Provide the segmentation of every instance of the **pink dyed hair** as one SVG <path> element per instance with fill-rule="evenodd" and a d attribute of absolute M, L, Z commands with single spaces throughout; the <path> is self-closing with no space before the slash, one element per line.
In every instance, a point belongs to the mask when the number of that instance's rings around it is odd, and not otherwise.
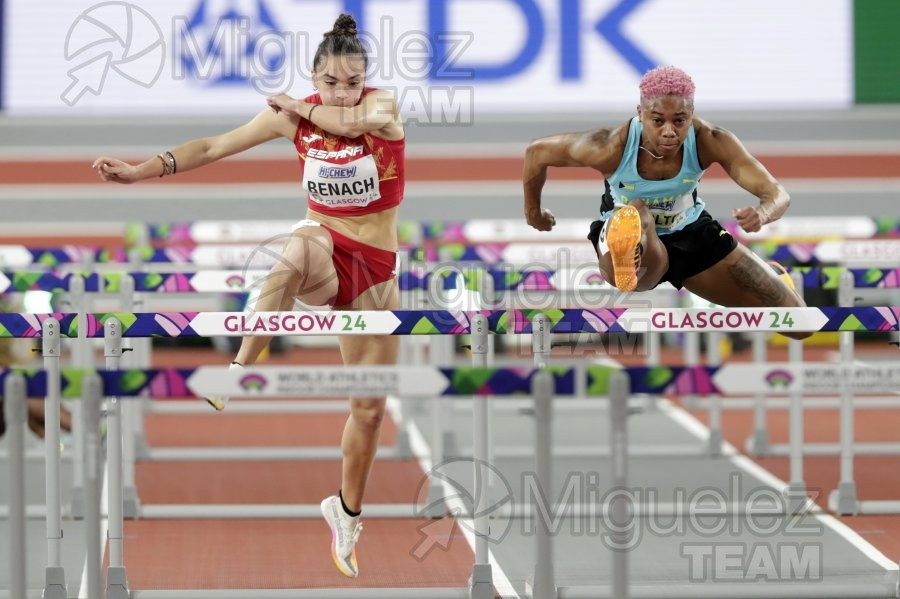
<path fill-rule="evenodd" d="M 673 95 L 683 97 L 693 102 L 695 86 L 690 76 L 682 70 L 673 66 L 661 66 L 648 71 L 642 78 L 639 85 L 641 102 L 666 95 Z"/>

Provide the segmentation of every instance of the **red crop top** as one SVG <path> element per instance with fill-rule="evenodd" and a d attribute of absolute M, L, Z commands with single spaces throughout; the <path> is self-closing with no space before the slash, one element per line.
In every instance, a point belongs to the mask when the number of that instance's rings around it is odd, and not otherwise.
<path fill-rule="evenodd" d="M 308 207 L 319 213 L 338 216 L 356 216 L 380 212 L 399 205 L 403 198 L 405 178 L 405 138 L 398 140 L 385 140 L 369 133 L 353 138 L 330 134 L 309 121 L 301 118 L 294 140 L 299 158 L 303 187 L 307 193 Z M 321 104 L 319 93 L 303 99 L 307 102 Z M 377 89 L 366 87 L 361 97 Z"/>

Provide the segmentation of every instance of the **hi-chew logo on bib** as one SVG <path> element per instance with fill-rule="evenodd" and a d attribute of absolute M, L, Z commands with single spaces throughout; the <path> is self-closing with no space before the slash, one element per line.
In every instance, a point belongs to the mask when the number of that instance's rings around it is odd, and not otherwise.
<path fill-rule="evenodd" d="M 365 156 L 343 164 L 337 165 L 314 158 L 311 150 L 307 157 L 304 169 L 303 185 L 312 201 L 322 205 L 334 208 L 347 207 L 364 207 L 381 198 L 377 166 L 372 156 Z"/>

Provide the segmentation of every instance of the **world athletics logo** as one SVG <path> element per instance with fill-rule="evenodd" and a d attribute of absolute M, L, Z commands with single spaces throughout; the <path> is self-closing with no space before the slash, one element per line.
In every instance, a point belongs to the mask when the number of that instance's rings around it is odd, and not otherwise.
<path fill-rule="evenodd" d="M 244 391 L 251 392 L 262 392 L 268 384 L 267 378 L 257 374 L 248 374 L 239 379 L 239 384 Z"/>
<path fill-rule="evenodd" d="M 790 386 L 794 379 L 793 375 L 788 371 L 782 369 L 778 369 L 770 372 L 764 377 L 768 385 L 773 388 L 786 388 Z"/>

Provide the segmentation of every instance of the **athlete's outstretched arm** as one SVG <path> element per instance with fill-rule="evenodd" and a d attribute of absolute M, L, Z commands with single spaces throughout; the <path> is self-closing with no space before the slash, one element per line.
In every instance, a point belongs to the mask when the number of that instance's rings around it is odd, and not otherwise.
<path fill-rule="evenodd" d="M 548 231 L 555 225 L 555 219 L 550 211 L 541 207 L 541 196 L 543 187 L 546 181 L 548 167 L 591 167 L 603 173 L 612 172 L 608 169 L 621 158 L 622 146 L 620 130 L 598 129 L 592 131 L 560 134 L 537 139 L 530 143 L 526 151 L 523 176 L 524 198 L 524 211 L 527 223 L 540 231 Z"/>
<path fill-rule="evenodd" d="M 310 121 L 331 134 L 352 138 L 371 132 L 396 127 L 402 133 L 402 124 L 394 95 L 389 90 L 374 90 L 363 97 L 357 105 L 350 107 L 331 106 L 308 103 L 283 94 L 267 99 L 270 106 L 275 112 L 285 112 Z"/>
<path fill-rule="evenodd" d="M 292 138 L 296 127 L 296 118 L 291 123 L 291 116 L 274 114 L 271 110 L 266 109 L 257 115 L 249 122 L 228 132 L 219 135 L 191 140 L 169 151 L 175 159 L 175 172 L 182 172 L 195 169 L 225 157 L 232 155 L 281 136 Z M 135 165 L 111 157 L 101 156 L 94 161 L 93 168 L 97 168 L 102 180 L 123 183 L 131 183 L 150 178 L 162 176 L 166 170 L 162 160 L 157 156 Z"/>
<path fill-rule="evenodd" d="M 735 210 L 734 215 L 741 227 L 748 232 L 759 231 L 763 225 L 781 218 L 789 208 L 790 196 L 783 187 L 756 158 L 752 156 L 734 134 L 724 129 L 713 126 L 706 126 L 700 137 L 700 148 L 701 160 L 706 164 L 717 161 L 736 183 L 759 199 L 759 205 Z"/>

